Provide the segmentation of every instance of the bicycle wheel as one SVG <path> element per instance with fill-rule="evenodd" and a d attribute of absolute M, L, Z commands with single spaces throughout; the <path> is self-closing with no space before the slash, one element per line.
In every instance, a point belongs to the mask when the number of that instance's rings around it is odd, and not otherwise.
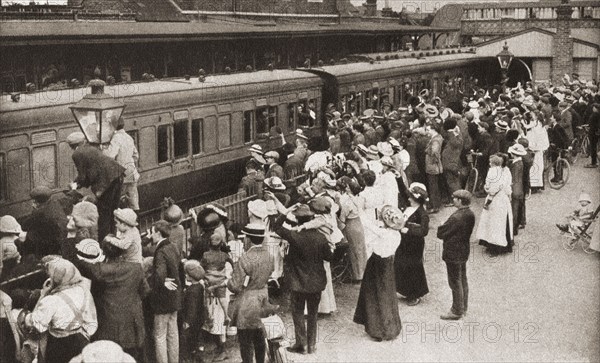
<path fill-rule="evenodd" d="M 595 250 L 590 248 L 590 236 L 589 236 L 585 233 L 584 233 L 580 236 L 580 240 L 581 246 L 584 252 L 588 254 L 592 254 L 596 252 Z"/>
<path fill-rule="evenodd" d="M 568 251 L 572 251 L 576 245 L 577 239 L 569 238 L 563 242 L 563 248 Z"/>
<path fill-rule="evenodd" d="M 570 166 L 568 162 L 564 158 L 560 158 L 553 162 L 551 167 L 549 169 L 547 177 L 549 186 L 554 189 L 559 189 L 563 187 L 567 183 L 570 173 Z"/>
<path fill-rule="evenodd" d="M 465 188 L 468 192 L 474 193 L 477 185 L 478 177 L 478 171 L 475 169 L 471 169 L 468 176 Z"/>
<path fill-rule="evenodd" d="M 349 261 L 348 256 L 345 256 L 333 266 L 331 266 L 332 281 L 336 283 L 343 283 L 347 281 L 348 277 L 347 278 L 349 267 Z"/>
<path fill-rule="evenodd" d="M 585 158 L 589 157 L 590 155 L 590 147 L 589 138 L 586 134 L 583 139 L 580 146 L 580 152 L 582 157 Z"/>

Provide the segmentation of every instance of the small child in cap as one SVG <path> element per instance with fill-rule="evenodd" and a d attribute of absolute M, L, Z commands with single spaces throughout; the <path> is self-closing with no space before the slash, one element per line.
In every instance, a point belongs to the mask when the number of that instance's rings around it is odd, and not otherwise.
<path fill-rule="evenodd" d="M 593 215 L 594 211 L 591 205 L 592 201 L 590 196 L 588 193 L 582 192 L 579 197 L 578 203 L 580 203 L 571 214 L 567 217 L 569 221 L 568 224 L 557 224 L 556 226 L 561 230 L 565 232 L 569 232 L 573 237 L 580 232 L 585 223 L 591 222 Z"/>
<path fill-rule="evenodd" d="M 125 208 L 123 209 L 116 209 L 114 212 L 114 218 L 117 230 L 116 237 L 120 242 L 117 246 L 126 250 L 123 256 L 123 260 L 127 262 L 134 262 L 142 264 L 143 260 L 142 253 L 142 246 L 140 233 L 136 226 L 138 225 L 137 220 L 137 214 L 131 208 Z"/>
<path fill-rule="evenodd" d="M 206 274 L 199 261 L 195 260 L 187 260 L 184 264 L 184 269 L 188 286 L 185 290 L 183 305 L 183 332 L 182 336 L 185 346 L 185 353 L 190 356 L 203 353 L 204 349 L 202 342 L 200 341 L 201 337 L 202 326 L 208 317 L 208 313 L 205 305 L 204 288 L 202 281 L 206 278 Z"/>

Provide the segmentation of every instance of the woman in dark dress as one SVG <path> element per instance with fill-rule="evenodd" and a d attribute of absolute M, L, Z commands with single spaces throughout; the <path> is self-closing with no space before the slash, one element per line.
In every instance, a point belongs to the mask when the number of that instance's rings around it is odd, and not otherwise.
<path fill-rule="evenodd" d="M 429 292 L 423 262 L 423 255 L 425 243 L 425 237 L 428 233 L 429 225 L 429 218 L 428 214 L 423 206 L 427 199 L 427 192 L 425 186 L 420 183 L 412 183 L 409 188 L 409 206 L 403 211 L 407 222 L 401 232 L 401 241 L 400 245 L 396 251 L 394 262 L 396 286 L 396 291 L 407 299 L 407 305 L 412 306 L 416 305 L 420 302 L 420 298 Z"/>
<path fill-rule="evenodd" d="M 378 193 L 377 188 L 365 200 L 364 209 L 365 239 L 373 252 L 369 258 L 366 265 L 353 321 L 358 324 L 364 325 L 366 333 L 376 341 L 393 340 L 401 333 L 401 322 L 394 290 L 395 286 L 394 275 L 394 252 L 399 246 L 401 237 L 398 230 L 389 228 L 380 221 L 379 216 L 375 217 L 376 210 L 380 210 L 380 215 L 384 215 L 385 210 L 390 206 L 383 207 L 383 198 L 377 198 Z M 369 171 L 370 176 L 365 177 L 368 186 L 375 178 L 373 172 Z M 403 218 L 402 213 L 398 211 L 399 219 Z"/>

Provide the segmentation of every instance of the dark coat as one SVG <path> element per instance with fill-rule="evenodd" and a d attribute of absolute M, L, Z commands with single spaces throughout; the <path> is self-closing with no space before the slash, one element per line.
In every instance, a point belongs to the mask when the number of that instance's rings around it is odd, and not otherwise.
<path fill-rule="evenodd" d="M 175 312 L 181 309 L 182 291 L 182 284 L 180 280 L 180 272 L 181 258 L 177 247 L 167 240 L 162 240 L 158 245 L 155 252 L 153 263 L 153 273 L 150 279 L 150 285 L 152 289 L 150 299 L 154 314 L 167 314 Z M 164 285 L 166 278 L 172 278 L 177 286 L 176 290 L 168 290 Z"/>
<path fill-rule="evenodd" d="M 67 235 L 67 227 L 68 220 L 61 204 L 57 201 L 51 199 L 32 212 L 32 214 L 24 219 L 21 224 L 23 230 L 27 232 L 26 240 L 23 246 L 22 255 L 34 254 L 39 258 L 51 254 L 60 254 L 60 245 Z"/>
<path fill-rule="evenodd" d="M 524 187 L 523 180 L 524 168 L 522 160 L 515 161 L 511 160 L 509 163 L 509 168 L 511 172 L 512 178 L 512 199 L 524 199 Z"/>
<path fill-rule="evenodd" d="M 530 170 L 533 165 L 534 161 L 534 154 L 533 152 L 528 150 L 526 155 L 522 156 L 523 164 L 523 184 L 524 192 L 526 195 L 529 191 L 531 186 L 530 177 Z"/>
<path fill-rule="evenodd" d="M 280 216 L 275 223 L 275 232 L 290 244 L 289 251 L 286 257 L 284 267 L 285 275 L 289 280 L 290 290 L 294 292 L 307 293 L 318 293 L 325 289 L 327 281 L 323 262 L 331 260 L 333 255 L 327 239 L 324 234 L 315 229 L 305 230 L 299 232 L 286 229 L 282 225 L 285 220 L 285 216 Z"/>
<path fill-rule="evenodd" d="M 564 128 L 557 123 L 552 127 L 548 127 L 548 137 L 550 143 L 556 145 L 557 148 L 564 149 L 568 148 L 569 140 Z"/>
<path fill-rule="evenodd" d="M 425 236 L 427 236 L 429 228 L 429 215 L 421 205 L 407 220 L 405 226 L 409 230 L 401 235 L 401 242 L 395 254 L 394 265 L 396 280 L 396 291 L 409 298 L 415 298 L 423 296 L 429 292 L 423 262 L 423 256 L 425 244 Z"/>
<path fill-rule="evenodd" d="M 72 158 L 78 173 L 76 181 L 80 187 L 89 187 L 98 196 L 104 193 L 105 190 L 109 188 L 112 182 L 116 179 L 121 178 L 124 174 L 125 168 L 112 159 L 106 156 L 98 149 L 90 145 L 85 144 L 77 148 L 73 153 Z"/>
<path fill-rule="evenodd" d="M 94 297 L 98 316 L 98 330 L 94 336 L 95 340 L 113 340 L 125 349 L 142 347 L 145 340 L 145 329 L 142 304 L 143 299 L 149 291 L 149 287 L 144 277 L 144 273 L 141 264 L 132 262 L 118 261 L 94 264 L 76 259 L 75 264 L 84 276 L 92 280 L 93 288 L 96 293 Z"/>
<path fill-rule="evenodd" d="M 265 176 L 266 178 L 273 177 L 278 177 L 283 180 L 284 180 L 284 173 L 283 169 L 279 164 L 275 163 L 269 166 L 267 171 L 266 172 Z"/>
<path fill-rule="evenodd" d="M 442 259 L 447 262 L 456 263 L 463 263 L 467 261 L 470 253 L 470 239 L 475 223 L 475 216 L 469 207 L 462 207 L 457 210 L 450 216 L 446 222 L 438 227 L 437 238 L 443 239 L 443 248 Z"/>
<path fill-rule="evenodd" d="M 208 317 L 208 312 L 204 303 L 204 285 L 197 283 L 186 288 L 183 306 L 183 321 L 190 325 L 191 328 L 197 329 L 203 326 L 204 323 Z"/>
<path fill-rule="evenodd" d="M 445 171 L 459 171 L 461 168 L 461 162 L 460 158 L 463 150 L 463 140 L 460 134 L 456 135 L 452 132 L 448 132 L 445 144 L 442 151 L 441 157 L 443 169 Z"/>
<path fill-rule="evenodd" d="M 254 172 L 244 176 L 241 181 L 238 187 L 238 192 L 244 191 L 248 196 L 252 195 L 257 193 L 262 186 L 261 183 L 264 179 L 261 173 Z"/>

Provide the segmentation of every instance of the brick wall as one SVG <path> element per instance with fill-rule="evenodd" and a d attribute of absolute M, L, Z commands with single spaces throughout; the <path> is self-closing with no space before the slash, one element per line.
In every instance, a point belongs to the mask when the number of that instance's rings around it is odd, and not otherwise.
<path fill-rule="evenodd" d="M 554 56 L 552 60 L 552 82 L 559 85 L 564 74 L 571 74 L 573 71 L 573 40 L 571 36 L 571 23 L 570 25 L 571 15 L 573 10 L 570 6 L 566 5 L 557 7 L 557 23 L 556 34 L 553 41 L 553 52 Z"/>
<path fill-rule="evenodd" d="M 227 11 L 248 12 L 271 13 L 304 14 L 337 14 L 337 8 L 336 4 L 338 0 L 322 0 L 322 2 L 309 2 L 306 0 L 230 0 L 226 1 L 204 0 L 175 0 L 183 10 L 218 11 Z"/>

